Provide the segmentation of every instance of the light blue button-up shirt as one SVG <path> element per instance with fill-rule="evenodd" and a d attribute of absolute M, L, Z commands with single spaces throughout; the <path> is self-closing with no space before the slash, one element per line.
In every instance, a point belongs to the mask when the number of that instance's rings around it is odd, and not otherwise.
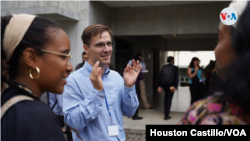
<path fill-rule="evenodd" d="M 139 105 L 138 99 L 135 90 L 135 85 L 131 88 L 127 88 L 124 84 L 124 79 L 116 72 L 111 70 L 106 66 L 103 78 L 103 84 L 105 93 L 101 92 L 94 88 L 91 81 L 89 77 L 91 73 L 93 67 L 86 61 L 83 67 L 71 74 L 67 79 L 67 83 L 65 86 L 63 94 L 63 105 L 64 119 L 67 125 L 74 128 L 78 130 L 80 137 L 85 141 L 125 141 L 126 139 L 125 133 L 123 127 L 123 115 L 130 117 L 134 114 Z M 119 136 L 109 136 L 108 131 L 108 127 L 113 125 L 117 125 L 119 132 Z M 113 123 L 112 123 L 106 106 L 105 99 L 105 95 L 107 100 Z M 76 141 L 82 141 L 73 130 L 73 140 Z"/>
<path fill-rule="evenodd" d="M 63 116 L 63 96 L 62 94 L 58 94 L 50 93 L 49 91 L 49 104 L 50 108 L 52 108 L 56 101 L 57 99 L 57 102 L 53 110 L 53 111 L 56 115 L 60 115 Z"/>

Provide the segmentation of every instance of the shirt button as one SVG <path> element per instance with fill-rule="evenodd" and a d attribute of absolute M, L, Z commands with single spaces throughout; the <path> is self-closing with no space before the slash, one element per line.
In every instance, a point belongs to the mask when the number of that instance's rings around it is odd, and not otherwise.
<path fill-rule="evenodd" d="M 114 122 L 115 124 L 117 123 L 115 122 Z"/>
<path fill-rule="evenodd" d="M 129 102 L 128 104 L 130 104 Z"/>
<path fill-rule="evenodd" d="M 131 91 L 128 92 L 131 93 Z"/>
<path fill-rule="evenodd" d="M 111 106 L 108 108 L 113 108 Z"/>

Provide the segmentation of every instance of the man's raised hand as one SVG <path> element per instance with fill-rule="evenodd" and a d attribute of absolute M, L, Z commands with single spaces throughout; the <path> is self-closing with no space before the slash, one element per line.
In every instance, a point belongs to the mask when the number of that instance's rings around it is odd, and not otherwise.
<path fill-rule="evenodd" d="M 134 84 L 141 70 L 141 65 L 139 65 L 139 61 L 135 62 L 135 60 L 132 60 L 133 64 L 133 67 L 128 65 L 127 66 L 124 70 L 123 76 L 124 80 L 124 83 L 126 87 L 131 88 Z"/>
<path fill-rule="evenodd" d="M 103 88 L 102 79 L 102 69 L 103 68 L 99 67 L 99 61 L 97 61 L 93 67 L 90 77 L 90 79 L 92 83 L 94 88 L 102 92 Z"/>

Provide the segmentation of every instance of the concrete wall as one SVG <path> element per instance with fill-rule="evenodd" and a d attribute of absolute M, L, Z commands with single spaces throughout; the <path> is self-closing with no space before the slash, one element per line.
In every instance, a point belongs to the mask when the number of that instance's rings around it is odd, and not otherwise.
<path fill-rule="evenodd" d="M 135 42 L 134 43 L 134 56 L 137 52 L 141 52 L 143 54 L 143 58 L 145 62 L 146 68 L 149 72 L 148 73 L 144 75 L 144 80 L 146 87 L 146 94 L 149 95 L 153 94 L 153 82 L 152 84 L 153 76 L 153 68 L 154 60 L 153 62 L 154 55 L 154 51 L 153 53 L 151 42 L 147 38 L 143 38 Z"/>
<path fill-rule="evenodd" d="M 113 24 L 114 20 L 113 15 L 113 8 L 111 8 L 99 2 L 93 1 L 91 1 L 89 6 L 89 25 L 96 24 L 100 24 L 105 25 L 111 28 L 112 31 L 114 29 Z M 115 46 L 113 49 L 113 53 L 111 59 L 111 61 L 115 68 Z"/>
<path fill-rule="evenodd" d="M 116 8 L 114 14 L 115 12 L 115 35 L 155 35 L 176 34 L 192 34 L 213 33 L 217 33 L 217 28 L 220 21 L 219 16 L 220 13 L 223 8 L 228 7 L 229 2 L 223 2 L 219 3 L 194 4 L 185 5 L 165 6 L 146 7 L 127 8 Z"/>
<path fill-rule="evenodd" d="M 82 52 L 84 51 L 83 46 L 82 40 L 81 39 L 81 35 L 84 27 L 88 26 L 88 22 L 86 21 L 81 21 L 77 22 L 71 21 L 65 21 L 63 22 L 59 22 L 57 23 L 61 26 L 68 36 L 70 40 L 71 46 L 71 53 L 73 54 L 72 63 L 73 68 L 75 69 L 75 67 L 77 64 L 82 62 Z"/>
<path fill-rule="evenodd" d="M 112 18 L 113 8 L 111 8 L 99 2 L 93 1 L 91 3 L 90 1 L 89 15 L 90 19 L 89 22 L 90 26 L 92 24 L 101 24 L 111 27 L 109 28 L 113 28 L 112 25 Z"/>
<path fill-rule="evenodd" d="M 69 18 L 73 20 L 80 20 L 80 21 L 88 19 L 88 14 L 89 2 L 87 1 L 1 1 L 1 16 L 5 16 L 13 14 L 18 14 L 23 13 L 39 15 L 44 14 L 55 14 L 62 15 Z"/>
<path fill-rule="evenodd" d="M 38 15 L 38 16 L 47 18 L 56 22 L 60 25 L 67 34 L 70 40 L 71 44 L 71 52 L 73 53 L 72 64 L 74 68 L 78 63 L 82 62 L 82 58 L 81 55 L 83 51 L 83 44 L 81 39 L 81 35 L 84 28 L 86 28 L 89 24 L 89 2 L 87 1 L 2 1 L 1 4 L 1 16 L 7 16 L 13 14 L 22 14 L 20 13 L 33 14 Z"/>

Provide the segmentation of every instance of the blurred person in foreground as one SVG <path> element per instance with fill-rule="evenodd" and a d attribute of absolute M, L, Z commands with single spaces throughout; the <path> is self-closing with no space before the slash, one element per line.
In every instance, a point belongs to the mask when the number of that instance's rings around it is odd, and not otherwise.
<path fill-rule="evenodd" d="M 2 46 L 1 46 L 4 56 L 0 57 L 4 59 L 8 66 L 8 73 L 9 79 L 8 79 L 2 75 L 2 79 L 10 86 L 4 91 L 1 97 L 1 136 L 2 140 L 11 141 L 33 141 L 42 140 L 47 141 L 58 140 L 63 141 L 65 138 L 61 129 L 59 120 L 48 106 L 40 100 L 40 97 L 43 92 L 48 91 L 56 93 L 62 93 L 65 85 L 68 74 L 73 69 L 70 60 L 72 56 L 70 52 L 70 42 L 68 37 L 64 31 L 56 24 L 46 19 L 32 15 L 22 14 L 6 17 L 1 19 L 1 40 Z"/>
<path fill-rule="evenodd" d="M 179 124 L 183 124 L 190 125 L 198 124 L 229 125 L 235 124 L 244 125 L 250 124 L 250 89 L 249 85 L 250 81 L 250 39 L 250 2 L 246 1 L 232 1 L 229 6 L 236 10 L 239 16 L 236 23 L 231 26 L 224 25 L 223 23 L 219 23 L 219 30 L 218 41 L 217 45 L 215 49 L 215 54 L 217 62 L 218 67 L 220 71 L 220 76 L 223 82 L 222 88 L 218 94 L 215 90 L 213 96 L 210 96 L 205 99 L 195 102 L 189 109 L 182 119 Z"/>
<path fill-rule="evenodd" d="M 84 66 L 70 75 L 67 79 L 67 84 L 65 85 L 65 89 L 63 93 L 63 108 L 65 123 L 79 131 L 79 136 L 77 136 L 75 131 L 72 132 L 73 140 L 77 141 L 81 138 L 85 141 L 101 140 L 106 141 L 122 141 L 126 140 L 125 132 L 123 128 L 123 116 L 132 117 L 134 114 L 139 104 L 134 85 L 138 75 L 141 70 L 141 66 L 139 66 L 139 61 L 135 62 L 133 59 L 133 67 L 126 65 L 128 66 L 124 69 L 123 78 L 115 71 L 109 69 L 108 65 L 112 54 L 113 47 L 112 36 L 112 32 L 109 27 L 99 24 L 93 24 L 84 29 L 82 36 L 83 46 L 85 51 L 89 56 L 89 60 L 85 62 Z"/>

